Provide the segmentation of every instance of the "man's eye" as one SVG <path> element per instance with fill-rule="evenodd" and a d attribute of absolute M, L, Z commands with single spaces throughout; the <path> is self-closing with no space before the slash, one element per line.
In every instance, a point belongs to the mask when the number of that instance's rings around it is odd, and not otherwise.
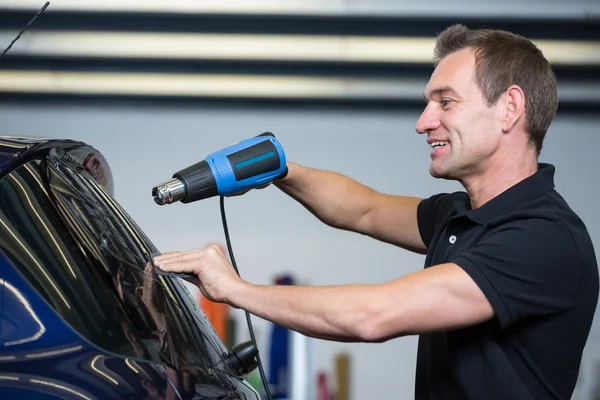
<path fill-rule="evenodd" d="M 453 100 L 448 99 L 444 99 L 440 101 L 441 106 L 444 108 L 448 107 L 452 101 Z"/>

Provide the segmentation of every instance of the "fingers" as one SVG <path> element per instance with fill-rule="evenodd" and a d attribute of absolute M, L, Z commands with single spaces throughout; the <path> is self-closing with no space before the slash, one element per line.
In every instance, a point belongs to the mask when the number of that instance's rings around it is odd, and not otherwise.
<path fill-rule="evenodd" d="M 207 255 L 210 256 L 223 256 L 223 252 L 219 245 L 211 245 L 204 248 L 185 252 L 176 251 L 167 253 L 154 257 L 154 264 L 161 269 L 171 272 L 195 272 L 191 270 L 196 261 Z"/>
<path fill-rule="evenodd" d="M 164 262 L 156 265 L 159 269 L 165 272 L 182 273 L 192 274 L 196 275 L 197 265 L 189 262 L 184 262 L 172 261 L 170 262 Z"/>
<path fill-rule="evenodd" d="M 246 193 L 252 189 L 247 189 L 245 190 L 244 190 L 226 195 L 226 197 L 235 197 L 240 196 Z"/>
<path fill-rule="evenodd" d="M 273 182 L 268 182 L 261 185 L 257 186 L 253 188 L 242 190 L 238 192 L 232 193 L 226 196 L 227 197 L 235 197 L 243 195 L 252 190 L 259 190 L 264 189 L 271 185 L 272 183 Z"/>
<path fill-rule="evenodd" d="M 166 272 L 187 273 L 196 274 L 197 263 L 201 255 L 196 252 L 192 253 L 175 252 L 163 257 L 155 257 L 154 262 L 155 266 Z"/>
<path fill-rule="evenodd" d="M 154 258 L 154 264 L 158 264 L 166 262 L 170 262 L 178 260 L 179 261 L 185 261 L 193 259 L 196 259 L 198 255 L 202 250 L 195 250 L 184 252 L 173 252 L 165 253 Z"/>
<path fill-rule="evenodd" d="M 194 259 L 198 253 L 203 252 L 213 246 L 208 246 L 202 249 L 197 249 L 183 252 L 179 251 L 168 252 L 155 256 L 153 260 L 155 263 L 170 260 L 176 259 L 181 260 L 187 260 Z"/>
<path fill-rule="evenodd" d="M 172 251 L 172 252 L 163 253 L 158 255 L 153 258 L 153 260 L 155 263 L 160 260 L 162 260 L 169 259 L 174 257 L 179 256 L 185 252 L 176 251 Z"/>

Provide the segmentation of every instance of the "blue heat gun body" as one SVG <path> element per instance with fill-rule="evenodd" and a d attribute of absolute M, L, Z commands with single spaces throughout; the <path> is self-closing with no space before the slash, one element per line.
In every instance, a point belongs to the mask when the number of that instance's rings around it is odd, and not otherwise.
<path fill-rule="evenodd" d="M 255 137 L 244 140 L 226 148 L 210 154 L 203 160 L 180 171 L 175 173 L 171 179 L 160 184 L 153 188 L 152 192 L 155 202 L 160 205 L 168 204 L 178 201 L 188 203 L 215 196 L 227 196 L 268 183 L 276 179 L 283 178 L 287 174 L 286 159 L 285 154 L 281 145 L 272 133 L 266 132 Z"/>

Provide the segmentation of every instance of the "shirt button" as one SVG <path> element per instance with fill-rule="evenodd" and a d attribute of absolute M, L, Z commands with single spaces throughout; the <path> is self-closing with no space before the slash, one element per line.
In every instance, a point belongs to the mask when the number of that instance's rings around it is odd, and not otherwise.
<path fill-rule="evenodd" d="M 455 235 L 451 235 L 449 238 L 449 242 L 452 244 L 454 244 L 456 242 L 457 238 Z"/>

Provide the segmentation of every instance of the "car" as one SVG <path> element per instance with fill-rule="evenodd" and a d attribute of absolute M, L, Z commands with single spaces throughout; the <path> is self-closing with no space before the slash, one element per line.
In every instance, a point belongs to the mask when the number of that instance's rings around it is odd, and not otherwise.
<path fill-rule="evenodd" d="M 0 398 L 5 399 L 229 399 L 260 399 L 260 395 L 243 377 L 256 367 L 256 347 L 251 343 L 242 343 L 229 351 L 180 278 L 160 275 L 150 261 L 158 249 L 113 197 L 113 176 L 109 165 L 101 153 L 89 144 L 74 140 L 12 136 L 0 136 Z"/>

